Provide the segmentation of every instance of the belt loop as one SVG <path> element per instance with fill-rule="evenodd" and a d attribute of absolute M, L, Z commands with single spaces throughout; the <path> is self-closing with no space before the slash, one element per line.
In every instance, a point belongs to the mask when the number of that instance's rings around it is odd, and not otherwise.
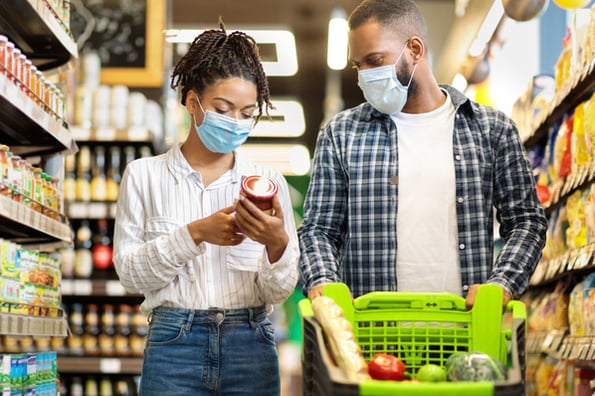
<path fill-rule="evenodd" d="M 252 329 L 256 328 L 257 322 L 255 319 L 255 310 L 252 308 L 248 308 L 249 318 L 249 322 Z"/>
<path fill-rule="evenodd" d="M 191 330 L 193 320 L 195 312 L 193 311 L 195 310 L 189 310 L 189 312 L 187 320 L 184 326 L 185 331 L 190 332 Z"/>

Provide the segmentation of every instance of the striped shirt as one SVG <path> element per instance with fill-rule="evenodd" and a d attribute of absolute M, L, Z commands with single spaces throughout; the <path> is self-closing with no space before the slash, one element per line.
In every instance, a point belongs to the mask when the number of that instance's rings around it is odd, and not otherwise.
<path fill-rule="evenodd" d="M 367 102 L 336 115 L 319 133 L 313 163 L 312 176 L 304 207 L 304 220 L 298 231 L 301 253 L 300 268 L 301 282 L 306 294 L 312 286 L 328 282 L 346 282 L 355 297 L 376 290 L 397 291 L 396 263 L 397 241 L 396 219 L 398 210 L 424 210 L 420 207 L 398 208 L 398 170 L 397 129 L 390 117 L 374 110 Z M 544 247 L 547 221 L 537 197 L 530 166 L 513 122 L 500 111 L 479 105 L 451 87 L 443 86 L 448 92 L 456 110 L 453 137 L 453 153 L 455 178 L 457 231 L 461 273 L 461 295 L 465 296 L 471 284 L 496 283 L 517 296 L 524 292 Z M 504 245 L 495 262 L 493 256 L 493 228 L 494 208 Z M 436 196 L 435 205 L 442 205 L 442 197 Z"/>
<path fill-rule="evenodd" d="M 267 305 L 269 309 L 275 304 L 284 301 L 293 291 L 297 282 L 299 253 L 295 222 L 287 183 L 280 173 L 275 170 L 252 164 L 237 153 L 234 167 L 205 188 L 199 173 L 193 170 L 184 157 L 178 145 L 174 145 L 168 152 L 154 157 L 138 159 L 128 164 L 123 175 L 117 207 L 114 237 L 114 260 L 116 271 L 123 286 L 128 292 L 144 294 L 145 299 L 141 306 L 142 311 L 147 313 L 157 306 L 167 306 L 191 309 L 207 309 L 213 307 L 228 309 L 247 308 Z M 231 205 L 239 196 L 241 178 L 252 174 L 265 175 L 277 181 L 279 199 L 284 215 L 284 224 L 289 237 L 288 245 L 279 261 L 270 264 L 264 246 L 247 238 L 239 246 L 219 246 L 206 243 L 195 244 L 186 225 Z"/>

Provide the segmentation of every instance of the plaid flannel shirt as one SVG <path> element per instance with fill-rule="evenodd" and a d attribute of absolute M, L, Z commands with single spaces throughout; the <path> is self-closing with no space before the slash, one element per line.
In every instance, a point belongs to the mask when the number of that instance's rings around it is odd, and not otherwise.
<path fill-rule="evenodd" d="M 397 244 L 396 218 L 398 210 L 418 210 L 422 208 L 397 208 L 398 176 L 397 128 L 389 116 L 376 111 L 367 102 L 337 114 L 319 133 L 313 163 L 312 176 L 304 206 L 304 220 L 298 231 L 301 252 L 300 265 L 300 279 L 305 295 L 312 286 L 328 282 L 346 282 L 355 297 L 373 291 L 397 291 L 396 266 Z M 545 242 L 547 219 L 537 197 L 531 169 L 514 123 L 502 112 L 473 102 L 452 87 L 442 86 L 449 93 L 456 110 L 453 138 L 453 152 L 456 182 L 458 235 L 462 286 L 461 295 L 465 296 L 471 284 L 494 283 L 503 287 L 516 297 L 523 293 L 538 261 Z M 494 208 L 504 246 L 494 262 Z M 440 205 L 440 197 L 436 197 L 436 204 Z"/>

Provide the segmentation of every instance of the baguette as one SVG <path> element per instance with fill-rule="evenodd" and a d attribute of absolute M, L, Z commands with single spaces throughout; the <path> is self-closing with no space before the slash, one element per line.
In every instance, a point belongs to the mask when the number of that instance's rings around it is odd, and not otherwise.
<path fill-rule="evenodd" d="M 345 318 L 341 307 L 337 305 L 333 299 L 325 296 L 316 297 L 312 302 L 312 307 L 316 318 L 321 326 L 329 344 L 331 351 L 336 363 L 344 374 L 347 380 L 358 383 L 369 379 L 367 364 L 362 355 L 361 350 L 355 339 L 351 323 Z"/>

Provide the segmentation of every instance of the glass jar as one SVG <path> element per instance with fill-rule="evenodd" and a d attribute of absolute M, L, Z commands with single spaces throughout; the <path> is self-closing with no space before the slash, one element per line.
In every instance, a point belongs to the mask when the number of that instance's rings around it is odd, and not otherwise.
<path fill-rule="evenodd" d="M 4 74 L 4 71 L 5 59 L 7 48 L 8 40 L 6 36 L 2 35 L 0 35 L 0 66 L 2 66 L 2 70 Z"/>

